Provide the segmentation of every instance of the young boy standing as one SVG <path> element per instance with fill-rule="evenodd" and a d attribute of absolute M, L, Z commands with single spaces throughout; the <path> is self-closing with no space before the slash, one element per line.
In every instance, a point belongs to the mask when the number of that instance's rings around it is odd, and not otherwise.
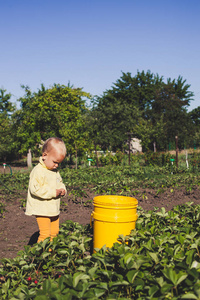
<path fill-rule="evenodd" d="M 42 148 L 42 157 L 40 157 L 38 165 L 35 166 L 31 172 L 30 176 L 25 215 L 35 215 L 38 225 L 40 233 L 38 240 L 38 242 L 42 241 L 48 237 L 52 240 L 59 232 L 59 225 L 60 203 L 60 198 L 66 194 L 66 189 L 61 177 L 57 169 L 58 165 L 63 161 L 66 155 L 66 148 L 64 143 L 62 139 L 55 137 L 53 137 L 46 140 Z"/>

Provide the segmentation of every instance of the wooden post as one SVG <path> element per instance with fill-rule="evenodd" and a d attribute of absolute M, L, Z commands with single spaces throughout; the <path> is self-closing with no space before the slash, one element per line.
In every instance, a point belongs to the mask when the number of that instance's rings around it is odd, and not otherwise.
<path fill-rule="evenodd" d="M 134 133 L 129 132 L 125 133 L 128 135 L 129 145 L 129 166 L 130 164 L 130 149 L 131 139 L 131 135 Z"/>
<path fill-rule="evenodd" d="M 156 142 L 154 141 L 153 146 L 154 148 L 154 152 L 156 152 Z"/>
<path fill-rule="evenodd" d="M 94 142 L 95 153 L 96 157 L 96 165 L 98 169 L 99 167 L 98 156 L 96 147 L 96 143 Z"/>
<path fill-rule="evenodd" d="M 78 159 L 77 150 L 76 141 L 75 144 L 75 152 L 76 150 L 75 155 L 75 167 L 77 171 L 78 165 Z"/>
<path fill-rule="evenodd" d="M 131 135 L 129 135 L 129 167 L 130 165 L 130 147 L 131 139 Z"/>
<path fill-rule="evenodd" d="M 29 149 L 27 155 L 27 165 L 29 169 L 32 169 L 32 158 L 31 149 Z"/>
<path fill-rule="evenodd" d="M 178 136 L 175 136 L 176 144 L 176 166 L 178 170 Z"/>
<path fill-rule="evenodd" d="M 5 174 L 6 163 L 3 163 L 4 172 L 4 176 Z"/>
<path fill-rule="evenodd" d="M 186 164 L 188 170 L 189 168 L 188 157 L 188 153 L 186 149 Z"/>

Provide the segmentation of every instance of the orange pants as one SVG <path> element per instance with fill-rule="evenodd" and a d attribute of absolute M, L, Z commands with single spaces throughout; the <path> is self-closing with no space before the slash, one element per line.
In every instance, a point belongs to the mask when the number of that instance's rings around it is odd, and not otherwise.
<path fill-rule="evenodd" d="M 36 218 L 38 225 L 40 233 L 39 237 L 37 242 L 40 243 L 39 242 L 44 240 L 49 237 L 51 242 L 55 236 L 56 237 L 58 235 L 59 231 L 59 216 L 52 217 L 36 216 Z"/>

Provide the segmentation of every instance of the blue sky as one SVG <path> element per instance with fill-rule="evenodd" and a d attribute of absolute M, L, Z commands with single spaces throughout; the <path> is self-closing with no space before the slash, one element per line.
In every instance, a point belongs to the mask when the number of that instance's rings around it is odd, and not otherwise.
<path fill-rule="evenodd" d="M 46 88 L 56 83 L 67 85 L 69 81 L 75 87 L 79 87 L 93 95 L 101 95 L 115 83 L 121 76 L 123 72 L 129 72 L 134 76 L 138 72 L 149 70 L 153 73 L 164 77 L 164 82 L 168 78 L 177 79 L 180 74 L 190 86 L 190 90 L 194 93 L 194 101 L 191 101 L 190 110 L 200 106 L 200 40 L 199 36 L 200 28 L 200 0 L 83 0 L 6 0 L 0 0 L 1 15 L 0 22 L 0 37 L 1 41 L 0 54 L 0 88 L 6 89 L 12 96 L 13 101 L 24 95 L 21 85 L 28 85 L 33 92 L 37 92 L 43 82 Z"/>

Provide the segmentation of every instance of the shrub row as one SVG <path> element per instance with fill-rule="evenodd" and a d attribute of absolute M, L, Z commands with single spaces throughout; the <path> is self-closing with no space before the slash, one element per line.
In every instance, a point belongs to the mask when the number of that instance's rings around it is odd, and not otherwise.
<path fill-rule="evenodd" d="M 167 212 L 163 209 L 146 212 L 138 208 L 139 217 L 135 228 L 128 237 L 119 236 L 119 243 L 115 243 L 109 250 L 105 246 L 101 249 L 96 249 L 96 253 L 92 254 L 92 229 L 88 226 L 84 226 L 68 221 L 62 225 L 59 236 L 50 243 L 48 239 L 32 247 L 26 246 L 15 259 L 3 259 L 0 269 L 1 279 L 0 299 L 34 299 L 38 300 L 91 299 L 136 299 L 140 300 L 153 299 L 200 299 L 200 239 L 199 235 L 200 217 L 200 206 L 193 206 L 191 202 L 187 204 L 175 207 L 172 211 Z"/>

